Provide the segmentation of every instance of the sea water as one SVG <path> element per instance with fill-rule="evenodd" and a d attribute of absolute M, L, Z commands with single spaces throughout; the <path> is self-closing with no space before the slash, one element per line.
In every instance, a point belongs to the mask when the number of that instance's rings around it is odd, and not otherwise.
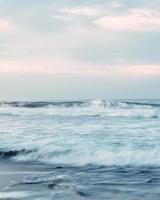
<path fill-rule="evenodd" d="M 104 200 L 109 199 L 114 200 L 156 200 L 160 199 L 160 106 L 160 100 L 92 100 L 88 101 L 69 101 L 35 102 L 0 102 L 0 159 L 8 159 L 13 162 L 24 163 L 41 163 L 49 166 L 54 169 L 46 173 L 25 177 L 17 183 L 15 193 L 11 199 L 31 199 L 80 200 Z M 14 185 L 9 188 L 8 192 L 12 192 Z M 26 194 L 20 197 L 18 192 Z M 31 186 L 34 185 L 35 190 Z"/>

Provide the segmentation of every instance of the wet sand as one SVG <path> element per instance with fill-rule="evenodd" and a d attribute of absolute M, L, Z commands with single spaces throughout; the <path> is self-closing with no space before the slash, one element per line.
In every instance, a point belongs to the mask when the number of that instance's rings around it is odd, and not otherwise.
<path fill-rule="evenodd" d="M 17 163 L 5 160 L 0 160 L 0 190 L 2 190 L 8 186 L 16 182 L 17 182 L 27 175 L 28 176 L 35 174 L 39 174 L 45 173 L 51 171 L 51 167 L 50 167 L 46 165 L 22 163 Z"/>
<path fill-rule="evenodd" d="M 33 200 L 56 199 L 56 200 L 63 199 L 69 199 L 84 200 L 78 193 L 73 186 L 73 182 L 69 179 L 66 172 L 63 173 L 63 168 L 50 165 L 23 163 L 16 163 L 9 161 L 4 160 L 0 160 L 0 200 L 28 200 L 35 199 Z M 39 177 L 41 180 L 36 179 L 36 182 L 34 182 L 34 177 Z M 33 182 L 30 181 L 32 178 Z M 28 180 L 30 182 L 25 182 Z"/>

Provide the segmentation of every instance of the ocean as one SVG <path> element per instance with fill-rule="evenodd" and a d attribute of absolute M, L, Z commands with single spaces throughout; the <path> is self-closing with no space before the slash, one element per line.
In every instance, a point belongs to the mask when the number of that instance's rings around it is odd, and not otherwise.
<path fill-rule="evenodd" d="M 48 200 L 46 199 L 61 200 L 160 200 L 160 100 L 105 100 L 95 99 L 97 100 L 75 101 L 28 102 L 0 102 L 0 157 L 1 163 L 5 162 L 20 165 L 34 166 L 34 171 L 31 173 L 24 173 L 18 180 L 9 182 L 11 183 L 0 190 L 0 199 Z"/>

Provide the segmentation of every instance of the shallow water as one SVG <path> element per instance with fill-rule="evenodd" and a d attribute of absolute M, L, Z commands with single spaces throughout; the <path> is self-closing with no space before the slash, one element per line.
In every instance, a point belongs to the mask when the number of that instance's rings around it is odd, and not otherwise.
<path fill-rule="evenodd" d="M 1 102 L 0 107 L 0 155 L 1 159 L 10 159 L 17 162 L 45 163 L 54 168 L 46 174 L 38 174 L 24 178 L 14 185 L 10 186 L 6 194 L 0 193 L 0 199 L 9 198 L 10 192 L 14 192 L 15 199 L 65 199 L 69 200 L 76 199 L 96 200 L 111 199 L 118 199 L 137 200 L 141 199 L 148 200 L 152 199 L 156 200 L 160 199 L 160 194 L 159 190 L 160 182 L 160 109 L 160 100 L 112 100 L 108 101 L 96 100 L 90 101 L 52 102 Z"/>

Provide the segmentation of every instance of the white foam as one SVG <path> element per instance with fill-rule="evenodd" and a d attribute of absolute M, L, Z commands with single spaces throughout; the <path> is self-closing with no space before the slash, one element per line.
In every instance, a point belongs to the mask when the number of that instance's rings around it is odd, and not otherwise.
<path fill-rule="evenodd" d="M 104 112 L 104 116 L 115 117 L 131 117 L 129 118 L 135 117 L 148 118 L 152 118 L 156 117 L 155 118 L 160 116 L 160 111 L 159 109 L 151 108 L 145 108 L 147 109 L 141 108 L 130 108 L 122 109 L 118 108 L 114 108 L 112 109 L 107 109 L 105 113 Z"/>
<path fill-rule="evenodd" d="M 21 161 L 42 161 L 46 163 L 55 164 L 63 164 L 68 165 L 83 166 L 89 164 L 100 165 L 113 166 L 111 165 L 123 166 L 127 165 L 134 166 L 160 166 L 160 154 L 159 156 L 160 149 L 147 150 L 137 149 L 131 149 L 125 148 L 118 151 L 105 150 L 99 149 L 100 150 L 93 149 L 87 152 L 87 149 L 83 149 L 82 151 L 78 151 L 72 152 L 68 154 L 62 155 L 54 155 L 54 152 L 50 153 L 44 152 L 42 154 L 42 151 L 36 154 L 32 154 L 28 155 L 27 156 L 23 155 L 17 157 L 16 160 Z"/>
<path fill-rule="evenodd" d="M 104 106 L 104 102 L 100 100 L 94 100 L 90 105 L 81 107 L 49 107 L 32 109 L 30 108 L 4 108 L 0 107 L 0 150 L 8 151 L 13 150 L 20 150 L 22 153 L 13 158 L 20 161 L 38 161 L 55 164 L 56 163 L 76 165 L 96 164 L 107 165 L 160 165 L 160 147 L 160 138 L 159 133 L 160 127 L 159 123 L 160 111 L 159 107 L 143 106 L 135 106 L 135 107 L 125 104 L 116 106 L 113 101 L 108 101 L 108 106 Z M 36 150 L 30 153 L 23 153 L 22 149 L 27 150 L 25 151 Z M 2 114 L 8 114 L 4 117 Z"/>
<path fill-rule="evenodd" d="M 6 191 L 8 192 L 0 192 L 0 199 L 3 199 L 1 198 L 5 199 L 9 199 L 12 198 L 10 199 L 15 198 L 24 198 L 29 196 L 29 192 L 19 191 L 10 191 L 12 192 Z"/>
<path fill-rule="evenodd" d="M 102 100 L 98 99 L 94 100 L 93 99 L 90 103 L 92 107 L 97 107 L 95 108 L 103 107 L 104 106 L 104 102 Z"/>

